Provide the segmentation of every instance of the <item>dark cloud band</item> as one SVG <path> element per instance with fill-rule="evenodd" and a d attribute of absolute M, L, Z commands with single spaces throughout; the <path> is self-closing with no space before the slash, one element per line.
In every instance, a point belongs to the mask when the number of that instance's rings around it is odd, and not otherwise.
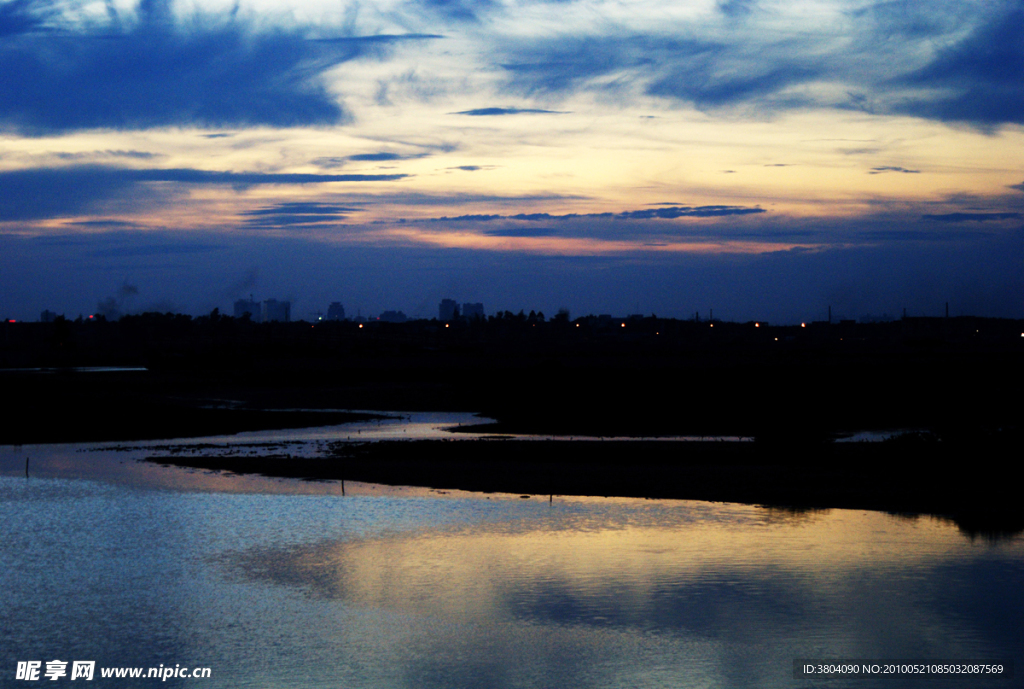
<path fill-rule="evenodd" d="M 566 114 L 565 112 L 540 109 L 507 108 L 491 107 L 474 109 L 452 113 L 453 114 L 472 116 L 500 116 L 524 114 Z"/>
<path fill-rule="evenodd" d="M 123 21 L 114 14 L 107 25 L 96 27 L 62 23 L 47 0 L 13 0 L 0 5 L 0 125 L 31 135 L 98 128 L 139 129 L 167 126 L 220 127 L 337 125 L 351 119 L 324 83 L 323 73 L 338 64 L 364 56 L 379 56 L 402 41 L 438 38 L 427 34 L 316 38 L 307 27 L 265 28 L 231 13 L 197 16 L 187 22 L 175 22 L 169 0 L 144 0 L 137 5 L 135 21 Z"/>
<path fill-rule="evenodd" d="M 430 222 L 485 222 L 495 220 L 543 221 L 558 221 L 584 219 L 617 219 L 628 220 L 673 219 L 685 217 L 696 217 L 703 218 L 727 216 L 738 216 L 765 213 L 765 209 L 754 207 L 710 205 L 693 207 L 687 206 L 677 206 L 610 213 L 569 214 L 525 213 L 511 215 L 489 214 L 479 214 L 434 218 Z"/>
<path fill-rule="evenodd" d="M 294 185 L 345 182 L 373 182 L 401 180 L 407 176 L 400 174 L 316 174 L 225 172 L 184 168 L 168 169 L 135 169 L 93 165 L 82 165 L 54 168 L 39 168 L 0 172 L 0 221 L 16 221 L 68 216 L 87 211 L 96 204 L 125 194 L 139 184 L 163 182 L 190 185 L 229 185 L 239 187 L 262 185 Z"/>

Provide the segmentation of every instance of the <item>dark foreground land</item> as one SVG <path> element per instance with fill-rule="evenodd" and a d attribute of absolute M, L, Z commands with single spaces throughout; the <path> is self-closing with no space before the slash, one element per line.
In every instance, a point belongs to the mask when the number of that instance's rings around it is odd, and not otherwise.
<path fill-rule="evenodd" d="M 844 508 L 877 510 L 905 514 L 929 514 L 948 518 L 969 534 L 1008 535 L 1024 531 L 1024 514 L 1019 497 L 1019 473 L 1004 447 L 990 441 L 974 446 L 966 456 L 963 448 L 950 448 L 931 437 L 914 435 L 883 443 L 841 443 L 793 453 L 768 450 L 754 443 L 667 441 L 548 441 L 485 439 L 481 440 L 336 443 L 330 456 L 321 458 L 212 456 L 163 456 L 150 460 L 164 464 L 315 480 L 339 480 L 532 495 L 584 495 L 725 501 L 800 509 Z"/>
<path fill-rule="evenodd" d="M 944 439 L 1020 427 L 1024 413 L 1024 321 L 974 318 L 925 318 L 873 324 L 825 323 L 777 327 L 768 324 L 682 321 L 655 318 L 543 320 L 511 315 L 468 323 L 253 323 L 235 318 L 147 314 L 110 322 L 0 323 L 0 379 L 5 411 L 0 443 L 194 436 L 246 429 L 330 423 L 328 418 L 268 412 L 276 409 L 327 410 L 345 409 L 471 411 L 499 420 L 495 432 L 527 432 L 575 435 L 740 435 L 780 444 L 817 443 L 841 432 L 902 428 L 925 430 Z M 94 373 L 74 370 L 91 366 L 139 366 L 147 371 Z"/>
<path fill-rule="evenodd" d="M 267 473 L 536 493 L 688 497 L 809 506 L 850 506 L 957 515 L 984 513 L 1010 524 L 1023 511 L 1013 493 L 1019 485 L 1024 403 L 1024 321 L 979 318 L 913 319 L 878 324 L 824 323 L 777 327 L 768 324 L 682 321 L 652 318 L 547 320 L 510 314 L 475 322 L 256 324 L 232 318 L 146 314 L 112 322 L 0 323 L 0 383 L 5 404 L 0 444 L 185 437 L 339 423 L 347 419 L 332 409 L 472 411 L 498 420 L 489 432 L 606 436 L 734 435 L 756 438 L 744 446 L 572 443 L 533 444 L 526 454 L 512 442 L 383 445 L 339 448 L 347 476 L 326 475 L 324 467 L 258 468 Z M 918 441 L 841 447 L 831 442 L 837 435 L 869 429 L 913 429 Z M 144 366 L 146 371 L 82 372 L 82 366 Z"/>

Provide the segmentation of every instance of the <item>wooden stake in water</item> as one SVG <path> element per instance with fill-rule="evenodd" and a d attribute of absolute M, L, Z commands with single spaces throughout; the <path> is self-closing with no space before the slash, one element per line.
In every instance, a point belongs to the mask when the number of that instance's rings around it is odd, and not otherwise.
<path fill-rule="evenodd" d="M 25 475 L 27 479 L 29 476 L 29 457 L 26 457 Z"/>

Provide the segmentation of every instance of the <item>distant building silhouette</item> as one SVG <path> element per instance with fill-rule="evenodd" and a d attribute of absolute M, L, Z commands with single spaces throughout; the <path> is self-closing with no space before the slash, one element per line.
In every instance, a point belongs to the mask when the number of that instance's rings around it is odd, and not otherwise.
<path fill-rule="evenodd" d="M 54 322 L 58 315 L 54 312 L 47 310 L 43 310 L 40 316 L 40 322 L 47 323 Z"/>
<path fill-rule="evenodd" d="M 408 318 L 403 312 L 399 311 L 388 310 L 383 312 L 377 319 L 382 322 L 399 323 L 407 322 Z"/>
<path fill-rule="evenodd" d="M 111 296 L 102 300 L 97 304 L 96 311 L 96 315 L 101 316 L 108 321 L 118 321 L 122 316 L 117 300 Z"/>
<path fill-rule="evenodd" d="M 241 299 L 234 302 L 234 318 L 242 318 L 248 315 L 251 320 L 255 322 L 261 322 L 262 318 L 262 312 L 260 304 L 252 299 L 251 295 L 249 300 Z"/>
<path fill-rule="evenodd" d="M 269 322 L 276 321 L 287 322 L 290 320 L 290 301 L 278 301 L 274 299 L 269 299 L 263 302 L 262 309 L 262 322 Z"/>
<path fill-rule="evenodd" d="M 326 319 L 333 321 L 341 321 L 345 320 L 345 311 L 342 304 L 339 302 L 331 302 L 328 309 Z"/>
<path fill-rule="evenodd" d="M 459 317 L 459 307 L 457 302 L 452 299 L 442 299 L 439 306 L 439 320 L 444 321 L 451 321 Z"/>
<path fill-rule="evenodd" d="M 880 315 L 868 314 L 860 316 L 858 320 L 861 323 L 884 323 L 891 322 L 895 320 L 892 316 L 887 313 L 884 313 Z"/>
<path fill-rule="evenodd" d="M 462 306 L 462 316 L 468 319 L 479 318 L 485 318 L 483 303 L 464 303 Z"/>

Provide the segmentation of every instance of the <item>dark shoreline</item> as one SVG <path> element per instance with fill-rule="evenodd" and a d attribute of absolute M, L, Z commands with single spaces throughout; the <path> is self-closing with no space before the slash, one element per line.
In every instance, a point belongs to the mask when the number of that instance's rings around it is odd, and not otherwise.
<path fill-rule="evenodd" d="M 496 432 L 586 436 L 745 436 L 782 447 L 816 444 L 850 431 L 900 428 L 923 429 L 946 441 L 1023 427 L 1024 321 L 976 318 L 910 319 L 888 323 L 808 323 L 806 328 L 755 323 L 702 322 L 640 317 L 616 321 L 588 317 L 571 322 L 510 317 L 449 323 L 255 323 L 213 315 L 197 318 L 168 314 L 146 314 L 109 322 L 0 323 L 0 391 L 6 404 L 0 443 L 60 442 L 182 437 L 331 423 L 268 411 L 277 409 L 332 410 L 473 411 L 500 422 Z M 145 367 L 136 371 L 84 372 L 83 367 Z"/>
<path fill-rule="evenodd" d="M 753 443 L 676 441 L 514 440 L 484 439 L 476 440 L 430 440 L 332 444 L 330 457 L 299 458 L 282 455 L 258 457 L 190 456 L 153 456 L 148 461 L 178 466 L 312 480 L 344 480 L 484 492 L 703 500 L 799 509 L 861 509 L 913 515 L 933 515 L 953 521 L 964 533 L 1000 538 L 1024 531 L 1024 506 L 1017 498 L 1016 479 L 995 471 L 1001 451 L 966 470 L 962 463 L 958 469 L 940 470 L 961 452 L 924 439 L 899 442 L 830 444 L 810 450 L 782 451 Z"/>
<path fill-rule="evenodd" d="M 343 423 L 360 418 L 330 410 L 475 411 L 497 421 L 485 432 L 581 437 L 746 436 L 752 443 L 473 441 L 338 446 L 330 459 L 301 460 L 283 456 L 243 462 L 214 457 L 183 460 L 203 467 L 319 479 L 339 479 L 504 492 L 686 498 L 811 508 L 848 507 L 946 516 L 973 533 L 1004 533 L 1024 528 L 1018 491 L 1024 434 L 1024 321 L 967 317 L 861 324 L 849 322 L 778 326 L 761 323 L 697 322 L 650 317 L 545 321 L 509 315 L 474 321 L 389 323 L 252 323 L 243 319 L 147 314 L 114 322 L 0 323 L 0 390 L 6 404 L 0 444 L 169 439 Z M 829 442 L 845 433 L 876 429 L 917 429 L 922 432 L 893 442 L 840 444 Z M 88 373 L 73 367 L 142 365 L 146 370 Z"/>

